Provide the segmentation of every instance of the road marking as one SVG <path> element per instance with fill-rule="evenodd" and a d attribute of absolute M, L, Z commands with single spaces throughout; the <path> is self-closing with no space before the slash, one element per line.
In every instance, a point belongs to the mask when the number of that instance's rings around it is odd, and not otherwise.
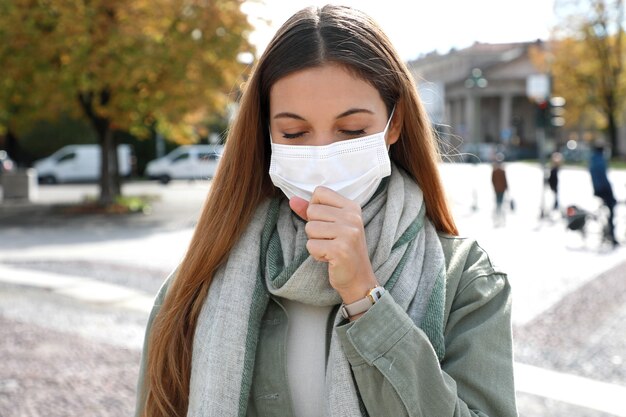
<path fill-rule="evenodd" d="M 0 264 L 0 282 L 17 285 L 38 288 L 85 302 L 124 308 L 146 313 L 150 312 L 154 297 L 144 292 L 126 287 L 84 277 L 70 276 L 47 272 L 16 268 Z"/>
<path fill-rule="evenodd" d="M 521 363 L 515 363 L 515 382 L 517 391 L 548 398 L 591 409 L 600 411 L 621 417 L 626 417 L 626 386 L 612 384 L 574 375 L 562 373 Z"/>

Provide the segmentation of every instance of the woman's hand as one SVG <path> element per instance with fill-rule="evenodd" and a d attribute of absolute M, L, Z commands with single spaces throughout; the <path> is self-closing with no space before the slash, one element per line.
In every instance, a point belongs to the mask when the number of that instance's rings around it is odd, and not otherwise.
<path fill-rule="evenodd" d="M 331 286 L 338 292 L 346 305 L 367 296 L 368 290 L 378 285 L 369 258 L 361 213 L 361 209 L 359 205 L 328 188 L 319 186 L 315 189 L 310 202 L 294 196 L 290 201 L 290 208 L 307 222 L 305 230 L 309 239 L 306 246 L 309 252 L 316 260 L 328 263 L 328 269 Z"/>

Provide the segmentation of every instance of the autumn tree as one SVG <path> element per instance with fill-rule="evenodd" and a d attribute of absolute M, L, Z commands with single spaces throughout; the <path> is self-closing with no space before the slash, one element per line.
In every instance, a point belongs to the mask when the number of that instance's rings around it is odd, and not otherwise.
<path fill-rule="evenodd" d="M 37 9 L 31 10 L 27 2 L 17 2 L 0 0 L 0 137 L 4 137 L 6 149 L 13 158 L 19 158 L 19 145 L 17 139 L 37 121 L 56 118 L 64 108 L 61 93 L 55 85 L 57 75 L 50 64 L 54 59 L 54 53 L 44 47 L 43 42 L 33 42 L 32 39 L 45 39 L 52 29 L 47 15 Z"/>
<path fill-rule="evenodd" d="M 63 108 L 67 102 L 90 122 L 102 147 L 101 203 L 108 204 L 121 192 L 117 172 L 117 157 L 114 130 L 126 130 L 137 136 L 148 136 L 153 127 L 178 142 L 195 140 L 194 124 L 213 112 L 221 112 L 235 92 L 245 67 L 237 60 L 239 54 L 252 51 L 247 39 L 250 26 L 240 8 L 241 2 L 230 0 L 67 0 L 48 1 L 16 0 L 13 14 L 46 17 L 47 30 L 45 36 L 30 36 L 25 42 L 32 42 L 36 51 L 45 51 L 45 65 L 40 65 L 37 71 L 54 75 L 55 98 L 64 97 L 58 104 Z M 29 91 L 33 96 L 38 97 L 39 91 Z"/>
<path fill-rule="evenodd" d="M 623 27 L 624 11 L 623 0 L 587 0 L 583 1 L 557 0 L 554 7 L 560 24 L 555 28 L 551 63 L 551 69 L 554 82 L 554 94 L 566 97 L 568 118 L 582 124 L 594 125 L 605 130 L 615 155 L 619 155 L 621 151 L 618 146 L 618 130 L 626 96 L 626 80 L 624 72 L 624 31 Z"/>

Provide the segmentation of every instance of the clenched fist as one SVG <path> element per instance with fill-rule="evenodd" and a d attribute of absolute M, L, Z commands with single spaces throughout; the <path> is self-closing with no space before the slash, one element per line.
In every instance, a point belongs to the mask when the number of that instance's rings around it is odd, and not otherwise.
<path fill-rule="evenodd" d="M 346 305 L 366 296 L 368 290 L 378 285 L 369 257 L 360 206 L 355 202 L 344 197 L 329 188 L 320 186 L 315 189 L 310 202 L 295 196 L 289 202 L 292 210 L 307 222 L 305 230 L 308 237 L 307 248 L 312 257 L 319 261 L 327 262 L 330 282 L 331 286 L 338 292 Z"/>

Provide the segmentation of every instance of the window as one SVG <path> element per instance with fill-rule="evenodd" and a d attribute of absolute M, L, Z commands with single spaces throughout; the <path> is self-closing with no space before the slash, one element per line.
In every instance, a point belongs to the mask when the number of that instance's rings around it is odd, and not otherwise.
<path fill-rule="evenodd" d="M 199 160 L 203 162 L 207 162 L 214 161 L 218 159 L 218 155 L 214 153 L 199 153 L 198 158 Z"/>
<path fill-rule="evenodd" d="M 73 160 L 76 156 L 76 153 L 72 152 L 70 153 L 68 153 L 61 156 L 57 159 L 57 163 L 60 163 Z"/>
<path fill-rule="evenodd" d="M 184 153 L 179 155 L 172 160 L 172 163 L 176 163 L 190 159 L 189 158 L 189 153 Z"/>

